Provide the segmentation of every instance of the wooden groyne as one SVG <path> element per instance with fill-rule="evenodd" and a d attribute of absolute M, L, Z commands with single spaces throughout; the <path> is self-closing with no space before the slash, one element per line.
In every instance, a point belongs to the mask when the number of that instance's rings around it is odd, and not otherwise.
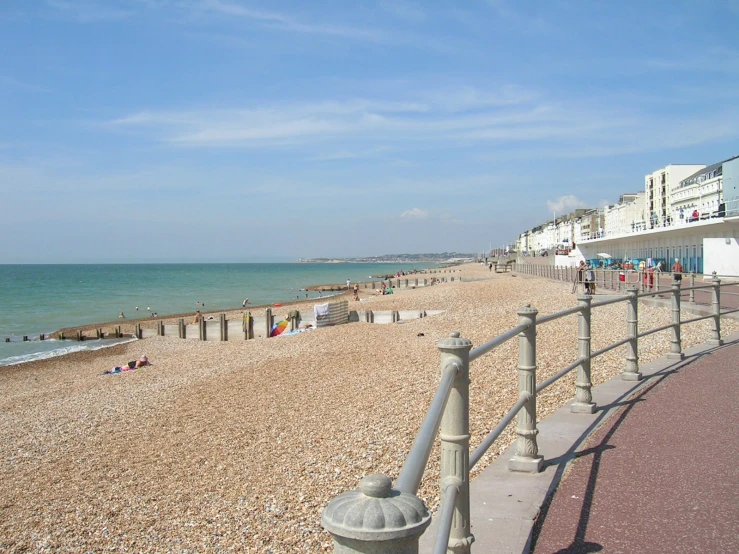
<path fill-rule="evenodd" d="M 37 336 L 4 337 L 5 342 L 13 342 L 54 339 L 82 341 L 100 339 L 143 338 L 154 336 L 174 336 L 184 339 L 215 340 L 227 341 L 232 340 L 248 340 L 256 338 L 268 338 L 276 319 L 271 306 L 266 308 L 264 314 L 251 315 L 249 319 L 228 320 L 225 313 L 205 313 L 198 323 L 186 323 L 193 320 L 194 314 L 182 314 L 175 324 L 165 324 L 163 320 L 177 318 L 177 315 L 161 316 L 155 319 L 144 319 L 134 322 L 134 332 L 123 332 L 120 324 L 104 324 L 67 328 L 48 334 L 41 334 Z M 375 280 L 357 283 L 361 290 L 375 290 L 379 292 L 383 284 L 389 288 L 397 289 L 425 287 L 443 283 L 461 281 L 461 276 L 455 274 L 462 270 L 456 269 L 431 269 L 423 272 L 399 276 L 393 275 L 379 281 Z M 396 312 L 388 311 L 356 310 L 347 310 L 347 322 L 393 323 L 437 313 L 418 310 Z M 309 286 L 306 290 L 328 292 L 347 292 L 355 285 L 337 284 Z M 296 322 L 290 317 L 290 330 L 297 329 L 301 321 L 309 322 L 316 327 L 315 318 L 311 312 L 309 319 Z M 310 302 L 315 302 L 321 299 L 311 298 Z M 256 306 L 252 311 L 260 308 Z"/>

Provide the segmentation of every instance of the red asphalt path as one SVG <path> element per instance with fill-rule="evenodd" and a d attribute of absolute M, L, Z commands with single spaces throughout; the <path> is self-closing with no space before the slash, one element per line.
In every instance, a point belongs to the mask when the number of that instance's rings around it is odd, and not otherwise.
<path fill-rule="evenodd" d="M 542 508 L 532 550 L 535 554 L 636 553 L 664 552 L 677 553 L 739 553 L 739 472 L 737 392 L 739 388 L 739 342 L 715 349 L 676 369 L 653 377 L 587 440 L 548 504 Z"/>

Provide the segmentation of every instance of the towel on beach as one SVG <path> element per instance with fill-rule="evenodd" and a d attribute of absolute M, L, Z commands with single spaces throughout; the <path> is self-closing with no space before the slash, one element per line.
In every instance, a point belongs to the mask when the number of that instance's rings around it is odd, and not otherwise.
<path fill-rule="evenodd" d="M 131 367 L 127 366 L 120 367 L 122 366 L 117 366 L 109 370 L 104 371 L 101 375 L 107 375 L 116 374 L 129 371 L 133 371 L 136 369 Z"/>
<path fill-rule="evenodd" d="M 135 362 L 130 362 L 125 366 L 117 366 L 109 370 L 104 371 L 101 375 L 107 375 L 118 374 L 124 372 L 136 371 Z M 148 367 L 154 365 L 149 362 L 140 367 Z"/>
<path fill-rule="evenodd" d="M 314 308 L 314 313 L 316 317 L 321 316 L 328 316 L 329 314 L 329 303 L 324 304 L 315 305 Z"/>

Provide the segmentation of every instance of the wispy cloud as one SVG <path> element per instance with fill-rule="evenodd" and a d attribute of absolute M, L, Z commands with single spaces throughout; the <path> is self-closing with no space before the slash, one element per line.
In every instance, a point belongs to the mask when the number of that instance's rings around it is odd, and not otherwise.
<path fill-rule="evenodd" d="M 308 21 L 292 13 L 280 11 L 255 9 L 236 1 L 212 0 L 201 0 L 194 4 L 189 4 L 187 9 L 191 14 L 222 16 L 250 21 L 266 29 L 270 29 L 286 33 L 311 35 L 388 45 L 400 45 L 443 52 L 450 52 L 456 50 L 449 40 L 441 40 L 435 35 L 428 37 L 420 35 L 405 29 L 401 32 L 382 28 L 355 25 L 343 22 L 337 23 L 322 21 Z M 414 13 L 418 17 L 422 12 L 413 12 L 409 6 L 405 11 L 406 19 Z"/>
<path fill-rule="evenodd" d="M 7 76 L 0 76 L 0 91 L 4 88 L 16 89 L 29 92 L 49 92 L 49 89 L 11 77 Z"/>
<path fill-rule="evenodd" d="M 425 219 L 429 216 L 428 212 L 423 210 L 419 208 L 414 208 L 405 211 L 401 214 L 401 218 L 410 219 Z"/>
<path fill-rule="evenodd" d="M 234 2 L 224 2 L 220 0 L 204 0 L 197 9 L 207 12 L 252 20 L 261 24 L 288 32 L 323 35 L 353 39 L 383 42 L 391 41 L 392 36 L 382 31 L 346 25 L 335 25 L 323 23 L 311 23 L 305 22 L 289 14 L 275 11 L 256 10 Z"/>
<path fill-rule="evenodd" d="M 217 148 L 306 147 L 321 142 L 328 144 L 337 143 L 330 149 L 336 157 L 355 158 L 355 153 L 382 146 L 399 151 L 411 148 L 465 148 L 494 144 L 501 145 L 508 152 L 517 145 L 528 152 L 549 141 L 547 157 L 581 157 L 604 156 L 681 147 L 739 135 L 739 129 L 730 123 L 738 110 L 716 107 L 714 111 L 723 115 L 708 128 L 704 125 L 710 110 L 679 117 L 658 115 L 636 105 L 616 106 L 578 98 L 555 101 L 522 91 L 520 96 L 486 93 L 464 88 L 458 96 L 463 100 L 449 102 L 443 94 L 427 94 L 422 99 L 374 100 L 361 98 L 315 103 L 299 103 L 240 109 L 138 112 L 106 123 L 105 128 L 128 133 L 142 133 L 162 143 L 182 147 Z"/>
<path fill-rule="evenodd" d="M 66 15 L 69 15 L 82 22 L 91 22 L 105 20 L 116 20 L 128 18 L 135 14 L 135 10 L 121 8 L 109 3 L 99 2 L 92 0 L 85 1 L 81 0 L 73 2 L 62 0 L 46 0 L 46 5 L 51 8 Z"/>
<path fill-rule="evenodd" d="M 380 2 L 380 7 L 384 10 L 403 20 L 414 22 L 420 22 L 426 20 L 427 16 L 425 11 L 418 5 L 398 0 Z"/>

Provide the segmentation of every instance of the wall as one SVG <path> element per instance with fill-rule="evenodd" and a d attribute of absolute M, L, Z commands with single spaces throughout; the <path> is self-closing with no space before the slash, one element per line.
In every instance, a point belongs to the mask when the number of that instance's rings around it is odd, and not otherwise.
<path fill-rule="evenodd" d="M 704 274 L 711 274 L 715 271 L 720 276 L 739 276 L 739 244 L 736 238 L 707 238 L 703 240 L 703 246 L 705 258 L 704 269 Z"/>
<path fill-rule="evenodd" d="M 739 158 L 736 158 L 723 164 L 722 168 L 723 176 L 723 198 L 726 205 L 726 217 L 735 217 L 739 216 Z"/>
<path fill-rule="evenodd" d="M 581 255 L 580 256 L 579 251 L 577 248 L 571 253 L 573 254 L 568 256 L 560 255 L 554 255 L 554 265 L 562 267 L 576 267 L 581 259 L 583 259 Z"/>

